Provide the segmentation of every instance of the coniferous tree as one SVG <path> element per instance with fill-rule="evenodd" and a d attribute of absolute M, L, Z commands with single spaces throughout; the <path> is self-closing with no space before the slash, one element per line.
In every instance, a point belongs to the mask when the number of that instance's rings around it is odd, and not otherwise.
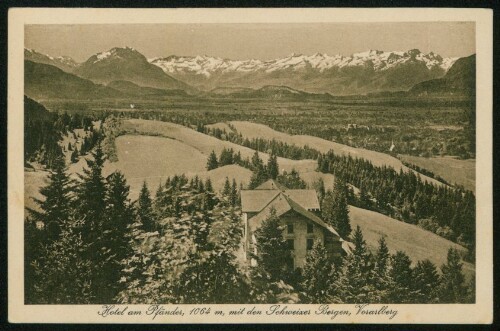
<path fill-rule="evenodd" d="M 239 196 L 236 181 L 233 177 L 231 188 L 230 196 L 230 200 L 231 204 L 233 207 L 239 204 Z"/>
<path fill-rule="evenodd" d="M 208 158 L 207 163 L 206 169 L 208 170 L 212 170 L 218 168 L 219 165 L 217 160 L 217 156 L 214 150 L 213 149 Z"/>
<path fill-rule="evenodd" d="M 312 250 L 308 252 L 305 261 L 303 268 L 302 276 L 303 280 L 301 285 L 307 296 L 310 303 L 320 303 L 331 302 L 331 296 L 332 284 L 335 274 L 335 266 L 324 246 L 318 241 L 314 245 Z"/>
<path fill-rule="evenodd" d="M 93 261 L 86 255 L 81 253 L 88 251 L 89 245 L 82 238 L 78 223 L 73 220 L 66 220 L 63 225 L 59 238 L 48 245 L 42 246 L 38 259 L 32 262 L 32 265 L 37 282 L 30 289 L 34 304 L 87 304 L 96 302 L 96 292 L 92 282 L 95 277 L 96 268 Z"/>
<path fill-rule="evenodd" d="M 403 251 L 398 251 L 395 255 L 391 256 L 391 267 L 389 272 L 392 280 L 392 287 L 389 294 L 389 299 L 391 303 L 411 303 L 419 293 L 417 291 L 413 291 L 414 288 L 413 283 L 413 271 L 410 258 Z"/>
<path fill-rule="evenodd" d="M 66 173 L 66 166 L 63 156 L 59 156 L 54 162 L 53 168 L 49 176 L 49 184 L 39 190 L 44 199 L 34 199 L 39 206 L 40 211 L 30 210 L 34 221 L 41 222 L 48 243 L 58 238 L 62 223 L 68 220 L 70 216 L 72 199 L 71 194 L 72 187 L 70 178 Z"/>
<path fill-rule="evenodd" d="M 212 183 L 210 178 L 207 178 L 205 182 L 205 190 L 208 192 L 214 192 L 213 189 Z"/>
<path fill-rule="evenodd" d="M 465 302 L 467 294 L 467 289 L 465 285 L 465 278 L 462 271 L 463 264 L 462 263 L 458 251 L 451 247 L 448 252 L 446 264 L 443 264 L 441 268 L 442 273 L 441 280 L 441 285 L 439 289 L 439 298 L 441 303 L 460 303 Z"/>
<path fill-rule="evenodd" d="M 231 186 L 228 177 L 226 177 L 223 189 L 222 194 L 224 197 L 229 197 L 231 193 Z"/>
<path fill-rule="evenodd" d="M 333 286 L 334 300 L 340 303 L 357 303 L 376 302 L 379 300 L 378 293 L 375 287 L 373 279 L 374 277 L 372 256 L 368 249 L 361 230 L 358 225 L 352 236 L 352 240 L 354 247 L 352 254 L 348 255 L 344 261 L 343 265 Z"/>
<path fill-rule="evenodd" d="M 106 185 L 105 180 L 102 174 L 102 170 L 105 159 L 100 143 L 91 154 L 91 158 L 86 159 L 87 167 L 83 169 L 83 175 L 79 175 L 81 183 L 78 188 L 77 197 L 78 204 L 77 207 L 78 215 L 82 217 L 83 223 L 81 228 L 83 240 L 87 243 L 92 244 L 97 242 L 101 234 L 101 230 L 104 219 L 106 204 Z M 90 249 L 91 254 L 97 259 L 97 251 Z"/>
<path fill-rule="evenodd" d="M 374 275 L 375 273 L 374 283 L 375 287 L 378 292 L 379 298 L 381 302 L 385 302 L 388 297 L 388 292 L 392 285 L 392 281 L 389 274 L 390 260 L 390 256 L 388 248 L 384 237 L 379 238 L 379 245 L 375 257 L 375 262 Z"/>
<path fill-rule="evenodd" d="M 276 211 L 272 209 L 268 218 L 264 221 L 262 223 L 261 227 L 255 231 L 257 253 L 256 258 L 258 265 L 269 274 L 270 279 L 273 281 L 277 281 L 284 278 L 284 273 L 289 267 L 289 262 L 291 259 L 291 253 L 283 236 L 283 230 L 279 219 L 276 215 Z"/>
<path fill-rule="evenodd" d="M 335 182 L 334 195 L 333 216 L 336 224 L 336 228 L 341 237 L 345 238 L 349 236 L 351 232 L 351 228 L 349 216 L 348 203 L 348 189 L 346 183 L 342 181 L 337 177 Z"/>
<path fill-rule="evenodd" d="M 440 283 L 440 279 L 435 265 L 427 259 L 418 262 L 414 269 L 413 276 L 413 286 L 419 294 L 416 298 L 415 303 L 437 303 L 437 291 L 439 287 Z"/>
<path fill-rule="evenodd" d="M 134 214 L 128 198 L 129 192 L 129 188 L 123 175 L 119 172 L 115 172 L 107 178 L 108 186 L 108 191 L 106 199 L 106 219 L 103 225 L 102 251 L 101 256 L 103 263 L 101 267 L 98 271 L 101 276 L 100 283 L 103 286 L 99 292 L 99 296 L 103 303 L 107 303 L 114 302 L 114 298 L 124 285 L 119 282 L 121 277 L 121 261 L 132 253 L 129 241 L 131 236 L 130 229 L 134 221 Z"/>
<path fill-rule="evenodd" d="M 145 181 L 143 185 L 140 192 L 138 202 L 138 210 L 137 210 L 139 221 L 140 221 L 145 232 L 152 232 L 156 231 L 156 227 L 154 214 L 152 206 L 152 201 L 149 190 Z"/>
<path fill-rule="evenodd" d="M 279 173 L 279 168 L 277 160 L 277 157 L 273 152 L 268 159 L 267 169 L 267 173 L 268 177 L 272 179 L 276 179 L 278 177 Z"/>

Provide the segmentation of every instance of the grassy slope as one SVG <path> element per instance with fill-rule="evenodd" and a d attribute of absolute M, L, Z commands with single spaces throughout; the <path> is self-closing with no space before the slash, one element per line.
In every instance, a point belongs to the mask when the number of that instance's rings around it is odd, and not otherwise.
<path fill-rule="evenodd" d="M 416 226 L 399 221 L 378 213 L 350 206 L 350 215 L 351 225 L 353 229 L 359 225 L 363 232 L 364 237 L 369 247 L 374 251 L 378 246 L 378 241 L 383 235 L 392 254 L 399 250 L 406 252 L 415 264 L 418 260 L 428 259 L 432 262 L 439 268 L 442 264 L 446 262 L 448 249 L 452 246 L 465 253 L 465 248 L 439 236 Z M 474 271 L 474 265 L 468 263 L 464 263 L 464 271 L 470 276 Z"/>
<path fill-rule="evenodd" d="M 255 151 L 251 149 L 229 142 L 220 140 L 183 126 L 167 122 L 133 119 L 124 121 L 124 128 L 130 132 L 134 132 L 138 134 L 153 135 L 157 135 L 174 139 L 183 143 L 196 149 L 207 157 L 213 149 L 219 155 L 223 148 L 227 149 L 231 148 L 236 152 L 240 151 L 242 158 L 251 158 Z M 310 184 L 319 178 L 323 178 L 326 186 L 330 187 L 333 183 L 334 177 L 330 174 L 322 174 L 315 171 L 317 164 L 315 160 L 292 160 L 284 158 L 278 158 L 278 162 L 280 166 L 280 170 L 289 172 L 294 168 L 298 171 L 303 179 Z M 269 154 L 258 152 L 265 163 L 269 159 Z"/>
<path fill-rule="evenodd" d="M 307 145 L 318 150 L 323 153 L 333 150 L 337 154 L 345 155 L 349 154 L 355 157 L 363 158 L 371 162 L 376 166 L 388 166 L 393 168 L 398 172 L 401 168 L 405 171 L 413 171 L 402 164 L 400 160 L 387 154 L 382 153 L 360 148 L 356 148 L 326 140 L 321 138 L 305 135 L 291 135 L 274 130 L 266 125 L 243 121 L 232 121 L 231 123 L 236 129 L 240 133 L 245 137 L 250 139 L 255 138 L 263 138 L 272 139 L 299 146 Z M 430 182 L 438 185 L 442 185 L 441 183 L 424 175 L 419 175 L 424 179 Z"/>
<path fill-rule="evenodd" d="M 435 157 L 429 158 L 405 155 L 399 155 L 403 160 L 410 163 L 426 169 L 440 176 L 448 182 L 464 186 L 467 190 L 475 191 L 475 167 L 476 161 L 471 159 L 467 160 L 461 160 L 450 157 Z"/>

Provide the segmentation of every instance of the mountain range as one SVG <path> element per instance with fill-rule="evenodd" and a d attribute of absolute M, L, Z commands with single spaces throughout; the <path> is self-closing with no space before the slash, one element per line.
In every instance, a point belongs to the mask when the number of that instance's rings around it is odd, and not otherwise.
<path fill-rule="evenodd" d="M 256 60 L 232 60 L 206 56 L 187 57 L 177 56 L 149 59 L 133 48 L 128 47 L 120 48 L 116 47 L 104 52 L 97 53 L 82 63 L 78 63 L 69 57 L 54 57 L 29 49 L 25 49 L 25 59 L 31 71 L 45 72 L 50 69 L 35 68 L 35 63 L 56 67 L 60 72 L 51 71 L 60 79 L 68 79 L 74 84 L 80 78 L 81 90 L 98 91 L 97 96 L 119 97 L 124 95 L 143 96 L 193 95 L 255 98 L 260 97 L 275 99 L 296 99 L 325 98 L 330 95 L 356 95 L 387 91 L 406 91 L 412 89 L 416 93 L 427 84 L 442 84 L 449 85 L 453 75 L 469 75 L 471 71 L 453 70 L 454 64 L 463 62 L 455 58 L 445 58 L 433 53 L 424 54 L 418 50 L 411 50 L 404 52 L 369 51 L 348 56 L 337 55 L 333 56 L 318 53 L 310 56 L 293 54 L 287 57 L 268 61 Z M 38 92 L 45 90 L 44 95 L 50 96 L 48 88 L 55 83 L 48 82 L 49 86 L 35 88 L 35 82 L 26 81 L 28 92 Z M 424 83 L 423 87 L 414 87 L 421 83 L 437 79 L 438 83 Z M 62 92 L 57 90 L 52 93 L 72 93 L 62 86 Z M 42 79 L 38 78 L 37 83 L 43 83 Z M 473 64 L 469 69 L 476 70 Z M 90 87 L 88 82 L 93 83 L 94 87 Z"/>
<path fill-rule="evenodd" d="M 386 52 L 373 50 L 348 56 L 338 55 L 333 56 L 319 53 L 310 56 L 293 54 L 287 57 L 267 61 L 255 60 L 232 60 L 206 56 L 186 57 L 173 56 L 150 59 L 150 63 L 162 68 L 164 72 L 174 77 L 200 89 L 209 90 L 223 86 L 234 86 L 252 88 L 258 88 L 268 85 L 282 85 L 308 92 L 319 93 L 328 93 L 336 95 L 359 94 L 371 92 L 405 90 L 422 81 L 442 77 L 457 59 L 453 58 L 444 58 L 431 52 L 426 55 L 415 49 L 404 52 Z"/>

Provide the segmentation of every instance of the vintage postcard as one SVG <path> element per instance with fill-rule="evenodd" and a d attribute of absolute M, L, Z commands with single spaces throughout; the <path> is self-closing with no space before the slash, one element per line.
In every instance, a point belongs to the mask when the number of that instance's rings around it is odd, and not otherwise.
<path fill-rule="evenodd" d="M 43 9 L 11 9 L 9 13 L 8 124 L 8 168 L 9 322 L 17 323 L 491 323 L 493 318 L 492 155 L 492 11 L 479 9 Z"/>

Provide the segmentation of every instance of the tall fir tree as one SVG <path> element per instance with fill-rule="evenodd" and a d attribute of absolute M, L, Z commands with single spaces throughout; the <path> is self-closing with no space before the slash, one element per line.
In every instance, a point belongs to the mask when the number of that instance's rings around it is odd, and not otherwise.
<path fill-rule="evenodd" d="M 208 158 L 206 168 L 208 170 L 212 170 L 218 168 L 219 164 L 218 163 L 217 156 L 214 150 L 213 149 Z"/>
<path fill-rule="evenodd" d="M 326 192 L 323 199 L 321 208 L 322 212 L 322 216 L 324 220 L 338 231 L 339 235 L 343 238 L 348 238 L 351 232 L 351 230 L 347 200 L 347 185 L 337 178 L 335 182 L 334 190 Z"/>
<path fill-rule="evenodd" d="M 334 194 L 334 206 L 333 210 L 336 228 L 341 237 L 346 238 L 350 235 L 351 231 L 352 231 L 350 223 L 348 205 L 348 189 L 347 184 L 338 177 L 337 177 L 335 181 Z"/>
<path fill-rule="evenodd" d="M 415 303 L 438 303 L 437 291 L 439 287 L 440 283 L 440 278 L 435 265 L 427 259 L 418 262 L 414 269 L 413 276 L 413 287 L 419 294 L 416 298 Z"/>
<path fill-rule="evenodd" d="M 103 265 L 98 271 L 101 276 L 99 281 L 103 285 L 99 293 L 100 300 L 104 303 L 110 303 L 115 302 L 115 298 L 124 285 L 120 283 L 121 273 L 121 261 L 131 254 L 132 250 L 129 244 L 131 236 L 131 228 L 134 221 L 134 214 L 133 209 L 128 198 L 129 192 L 129 188 L 123 175 L 119 172 L 115 172 L 107 178 L 108 187 L 108 191 L 106 199 L 106 219 L 103 225 L 102 255 Z"/>
<path fill-rule="evenodd" d="M 80 179 L 80 184 L 78 188 L 77 197 L 78 204 L 77 207 L 78 214 L 82 217 L 83 222 L 81 229 L 83 240 L 87 243 L 92 244 L 97 242 L 102 233 L 101 229 L 103 224 L 106 206 L 106 184 L 102 172 L 105 158 L 100 144 L 98 144 L 95 150 L 91 152 L 91 158 L 86 159 L 87 167 L 83 169 L 83 175 L 79 175 Z M 97 259 L 98 252 L 90 247 L 93 258 Z"/>
<path fill-rule="evenodd" d="M 276 214 L 276 210 L 272 209 L 268 218 L 263 221 L 261 227 L 255 231 L 257 254 L 255 257 L 258 264 L 261 268 L 267 272 L 272 281 L 277 281 L 286 278 L 285 272 L 289 266 L 289 262 L 292 258 L 291 253 L 286 241 L 283 236 L 283 228 L 280 224 L 280 221 Z"/>
<path fill-rule="evenodd" d="M 228 177 L 226 177 L 225 180 L 222 192 L 222 195 L 225 197 L 229 197 L 231 193 L 231 185 Z"/>
<path fill-rule="evenodd" d="M 442 273 L 441 280 L 441 284 L 439 290 L 439 295 L 440 303 L 462 303 L 466 301 L 467 293 L 467 289 L 465 283 L 465 277 L 462 271 L 463 265 L 458 250 L 450 248 L 448 252 L 446 264 L 443 264 L 441 268 Z"/>
<path fill-rule="evenodd" d="M 231 187 L 230 198 L 231 205 L 234 207 L 240 204 L 239 200 L 239 196 L 238 191 L 236 180 L 233 178 Z"/>
<path fill-rule="evenodd" d="M 66 173 L 66 167 L 64 157 L 60 156 L 54 160 L 53 167 L 49 175 L 49 184 L 39 190 L 44 199 L 34 199 L 38 205 L 40 210 L 29 210 L 35 222 L 41 222 L 45 235 L 47 243 L 56 240 L 59 235 L 61 226 L 63 222 L 69 219 L 71 211 L 72 198 L 71 194 L 72 188 L 70 177 Z"/>
<path fill-rule="evenodd" d="M 152 200 L 150 194 L 150 192 L 145 181 L 144 180 L 141 190 L 139 194 L 138 203 L 138 207 L 137 212 L 139 221 L 140 221 L 145 232 L 153 232 L 157 230 L 156 223 L 154 215 Z"/>
<path fill-rule="evenodd" d="M 352 236 L 352 240 L 354 247 L 351 254 L 346 257 L 336 280 L 333 285 L 334 301 L 340 303 L 357 303 L 376 302 L 380 299 L 374 283 L 373 258 L 368 249 L 361 230 L 358 225 Z"/>
<path fill-rule="evenodd" d="M 413 280 L 413 270 L 411 266 L 412 262 L 406 253 L 399 251 L 391 257 L 391 267 L 389 272 L 392 280 L 392 287 L 389 294 L 389 299 L 391 303 L 409 303 L 413 302 L 418 294 L 418 291 L 414 291 Z"/>
<path fill-rule="evenodd" d="M 308 298 L 308 302 L 318 304 L 320 303 L 331 302 L 332 283 L 336 273 L 335 266 L 332 259 L 321 242 L 317 241 L 314 245 L 312 250 L 307 253 L 302 273 L 302 287 Z"/>
<path fill-rule="evenodd" d="M 387 302 L 389 294 L 389 291 L 392 286 L 392 280 L 389 275 L 390 259 L 390 255 L 389 250 L 384 237 L 379 238 L 379 245 L 375 256 L 374 279 L 374 283 L 375 287 L 378 292 L 379 302 Z"/>
<path fill-rule="evenodd" d="M 278 177 L 279 173 L 279 168 L 276 154 L 272 153 L 269 157 L 267 165 L 267 174 L 270 179 L 275 179 Z"/>

